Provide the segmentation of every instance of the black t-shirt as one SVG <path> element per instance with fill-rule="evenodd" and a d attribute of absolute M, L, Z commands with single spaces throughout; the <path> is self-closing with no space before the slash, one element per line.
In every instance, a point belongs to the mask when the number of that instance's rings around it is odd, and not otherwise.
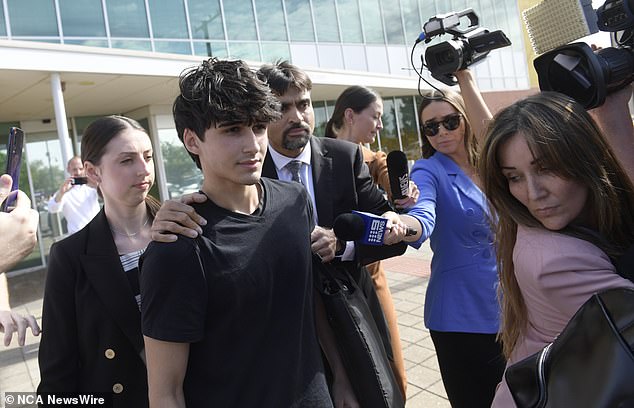
<path fill-rule="evenodd" d="M 143 257 L 141 270 L 142 326 L 144 335 L 164 341 L 191 343 L 184 389 L 187 407 L 331 407 L 315 328 L 310 241 L 310 233 L 313 227 L 311 206 L 307 193 L 301 185 L 262 178 L 263 202 L 260 211 L 253 215 L 236 214 L 209 202 L 193 206 L 209 222 L 203 229 L 203 237 L 195 240 L 180 236 L 175 243 L 150 243 Z M 196 253 L 197 249 L 204 268 L 203 273 Z"/>

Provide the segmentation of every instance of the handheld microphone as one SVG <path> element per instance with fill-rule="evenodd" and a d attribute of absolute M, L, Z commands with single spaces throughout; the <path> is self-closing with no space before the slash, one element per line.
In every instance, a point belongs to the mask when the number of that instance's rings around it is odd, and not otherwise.
<path fill-rule="evenodd" d="M 393 199 L 401 199 L 408 196 L 409 188 L 409 171 L 407 158 L 404 152 L 397 150 L 393 150 L 387 156 L 387 165 L 391 194 Z"/>
<path fill-rule="evenodd" d="M 333 229 L 337 238 L 347 241 L 357 241 L 366 245 L 383 245 L 383 239 L 386 229 L 387 219 L 370 213 L 355 211 L 339 215 L 334 221 Z M 409 226 L 405 236 L 412 236 L 418 232 Z"/>

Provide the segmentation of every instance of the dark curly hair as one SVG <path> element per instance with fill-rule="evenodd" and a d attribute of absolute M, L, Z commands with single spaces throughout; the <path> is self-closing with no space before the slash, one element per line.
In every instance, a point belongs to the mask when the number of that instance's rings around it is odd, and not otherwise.
<path fill-rule="evenodd" d="M 173 115 L 178 136 L 182 143 L 185 129 L 189 129 L 195 133 L 200 140 L 204 140 L 205 131 L 215 125 L 226 122 L 235 122 L 250 125 L 257 123 L 269 123 L 278 119 L 281 115 L 279 102 L 264 82 L 259 79 L 246 63 L 240 60 L 229 61 L 211 58 L 202 62 L 199 66 L 188 69 L 181 74 L 179 82 L 180 93 L 176 98 L 173 105 Z M 197 167 L 201 168 L 199 157 L 189 152 Z"/>

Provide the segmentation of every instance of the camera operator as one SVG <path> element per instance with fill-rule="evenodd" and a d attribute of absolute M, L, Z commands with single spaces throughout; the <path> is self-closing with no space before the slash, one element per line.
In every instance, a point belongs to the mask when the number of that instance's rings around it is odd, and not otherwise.
<path fill-rule="evenodd" d="M 69 235 L 83 228 L 99 212 L 100 208 L 98 201 L 97 188 L 85 175 L 83 164 L 79 156 L 75 156 L 69 160 L 67 167 L 67 171 L 70 176 L 65 179 L 63 183 L 53 197 L 48 201 L 48 213 L 57 213 L 62 212 L 67 222 L 67 227 Z"/>

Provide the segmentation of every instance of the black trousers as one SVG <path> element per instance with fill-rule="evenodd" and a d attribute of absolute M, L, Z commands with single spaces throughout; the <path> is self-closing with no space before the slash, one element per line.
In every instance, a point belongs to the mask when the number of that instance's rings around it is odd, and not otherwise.
<path fill-rule="evenodd" d="M 429 331 L 434 344 L 444 386 L 452 408 L 490 408 L 497 384 L 501 381 L 506 362 L 502 354 L 501 344 L 497 342 L 495 334 L 485 334 Z"/>

